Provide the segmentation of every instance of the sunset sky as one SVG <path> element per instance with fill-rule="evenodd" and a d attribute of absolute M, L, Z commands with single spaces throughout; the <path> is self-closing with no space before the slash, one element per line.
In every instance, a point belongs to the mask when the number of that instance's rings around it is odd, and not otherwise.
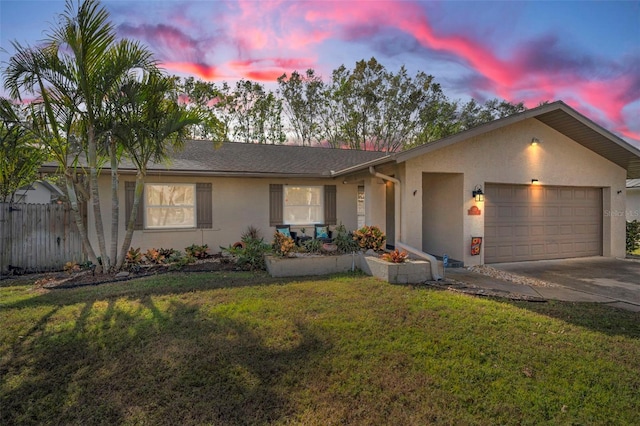
<path fill-rule="evenodd" d="M 280 74 L 313 68 L 327 80 L 332 70 L 343 64 L 351 69 L 358 60 L 374 57 L 387 68 L 394 71 L 404 64 L 412 75 L 419 70 L 434 75 L 450 98 L 466 101 L 472 97 L 479 101 L 497 97 L 532 107 L 545 100 L 562 100 L 601 125 L 640 147 L 640 0 L 632 1 L 394 1 L 353 0 L 333 1 L 254 1 L 178 0 L 172 1 L 104 1 L 120 36 L 139 40 L 149 46 L 169 74 L 192 75 L 206 80 L 232 82 L 241 78 L 273 83 Z M 23 44 L 36 44 L 55 20 L 57 14 L 64 11 L 64 1 L 0 0 L 0 42 L 4 50 L 0 58 L 5 63 L 13 51 L 9 41 L 16 40 Z"/>

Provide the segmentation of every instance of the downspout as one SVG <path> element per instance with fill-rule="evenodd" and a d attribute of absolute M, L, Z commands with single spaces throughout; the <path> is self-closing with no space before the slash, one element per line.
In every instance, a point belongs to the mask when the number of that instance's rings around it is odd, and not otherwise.
<path fill-rule="evenodd" d="M 396 185 L 396 193 L 395 216 L 397 223 L 396 228 L 394 245 L 419 257 L 421 257 L 429 261 L 431 271 L 432 279 L 436 280 L 440 280 L 443 278 L 439 275 L 438 268 L 438 264 L 437 259 L 433 256 L 420 250 L 410 246 L 402 242 L 401 209 L 402 202 L 401 195 L 402 193 L 400 180 L 390 176 L 377 172 L 373 166 L 369 166 L 369 170 L 370 174 L 381 179 L 392 182 Z"/>

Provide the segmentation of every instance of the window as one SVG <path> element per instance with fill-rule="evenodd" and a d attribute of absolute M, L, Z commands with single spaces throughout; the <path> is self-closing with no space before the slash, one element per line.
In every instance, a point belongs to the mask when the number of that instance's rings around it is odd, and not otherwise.
<path fill-rule="evenodd" d="M 324 219 L 323 196 L 323 186 L 284 186 L 284 195 L 283 218 L 285 224 L 302 225 L 302 224 L 323 223 Z"/>
<path fill-rule="evenodd" d="M 269 184 L 269 222 L 271 226 L 285 224 L 302 225 L 316 223 L 331 225 L 337 225 L 337 190 L 336 185 L 312 186 Z"/>
<path fill-rule="evenodd" d="M 212 197 L 212 183 L 208 182 L 200 182 L 195 184 L 196 192 L 195 196 L 196 198 L 195 202 L 196 206 L 195 218 L 197 222 L 196 227 L 200 229 L 211 229 L 213 226 L 213 214 L 212 210 L 213 206 Z M 136 230 L 144 230 L 144 220 L 147 215 L 144 210 L 146 195 L 149 191 L 150 186 L 162 187 L 163 186 L 174 187 L 179 185 L 163 184 L 154 185 L 148 184 L 144 186 L 142 198 L 137 207 L 134 228 Z M 125 209 L 127 216 L 126 221 L 128 222 L 129 216 L 132 212 L 135 194 L 136 182 L 125 181 Z M 163 227 L 155 226 L 152 225 L 152 229 L 164 229 Z M 193 187 L 193 185 L 186 184 L 181 186 Z M 176 225 L 166 225 L 166 228 L 173 227 Z M 179 208 L 188 208 L 185 204 Z M 194 227 L 191 223 L 188 227 Z M 147 216 L 146 220 L 149 220 Z"/>
<path fill-rule="evenodd" d="M 362 228 L 365 224 L 365 191 L 364 186 L 358 186 L 357 195 L 357 223 L 358 229 Z"/>
<path fill-rule="evenodd" d="M 195 184 L 146 184 L 144 197 L 145 203 L 145 220 L 146 228 L 150 229 L 169 228 L 191 228 L 196 226 L 195 209 Z"/>

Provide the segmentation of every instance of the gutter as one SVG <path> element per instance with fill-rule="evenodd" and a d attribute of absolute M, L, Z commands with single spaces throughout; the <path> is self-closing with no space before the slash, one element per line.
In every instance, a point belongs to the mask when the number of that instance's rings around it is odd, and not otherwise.
<path fill-rule="evenodd" d="M 401 193 L 401 181 L 393 177 L 377 172 L 373 166 L 369 166 L 369 173 L 374 176 L 384 180 L 393 182 L 396 186 L 395 188 L 396 196 L 395 212 L 396 224 L 396 228 L 394 245 L 417 256 L 428 260 L 430 264 L 431 274 L 433 280 L 440 280 L 443 278 L 439 275 L 438 268 L 438 264 L 437 259 L 433 256 L 420 250 L 406 244 L 402 242 L 402 236 L 401 232 L 402 228 L 401 223 L 401 208 L 402 204 Z"/>

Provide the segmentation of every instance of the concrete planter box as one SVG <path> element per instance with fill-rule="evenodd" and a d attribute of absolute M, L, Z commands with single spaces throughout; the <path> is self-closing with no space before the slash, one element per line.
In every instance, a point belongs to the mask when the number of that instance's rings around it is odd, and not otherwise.
<path fill-rule="evenodd" d="M 287 277 L 300 276 L 323 275 L 350 271 L 354 268 L 360 269 L 360 262 L 361 256 L 357 255 L 348 254 L 344 255 L 328 255 L 289 257 L 265 256 L 266 267 L 269 274 L 274 277 Z"/>
<path fill-rule="evenodd" d="M 382 260 L 378 257 L 370 256 L 362 256 L 361 263 L 361 268 L 366 274 L 371 275 L 391 283 L 398 284 L 421 283 L 431 279 L 430 263 L 425 260 L 408 260 L 403 263 L 393 263 Z"/>

